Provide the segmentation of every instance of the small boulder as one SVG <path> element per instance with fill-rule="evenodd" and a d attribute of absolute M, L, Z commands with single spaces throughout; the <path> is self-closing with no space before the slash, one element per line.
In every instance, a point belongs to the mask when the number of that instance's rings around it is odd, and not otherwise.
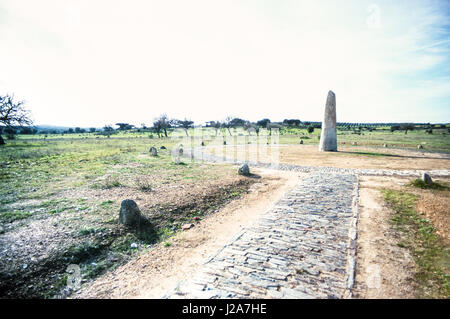
<path fill-rule="evenodd" d="M 122 200 L 119 216 L 119 222 L 125 226 L 141 230 L 146 227 L 151 225 L 150 221 L 146 217 L 142 215 L 135 201 L 128 199 Z"/>
<path fill-rule="evenodd" d="M 422 174 L 422 180 L 426 183 L 424 184 L 431 185 L 432 183 L 432 179 L 429 174 L 425 173 Z"/>
<path fill-rule="evenodd" d="M 183 156 L 183 148 L 180 146 L 176 147 L 174 147 L 171 151 L 172 158 L 173 160 L 176 164 L 180 164 L 181 162 L 181 156 Z"/>
<path fill-rule="evenodd" d="M 238 168 L 238 174 L 241 175 L 245 176 L 249 176 L 250 174 L 249 166 L 247 164 L 243 164 L 242 166 Z"/>
<path fill-rule="evenodd" d="M 160 149 L 166 149 L 166 147 L 165 146 L 161 146 Z"/>
<path fill-rule="evenodd" d="M 158 154 L 157 150 L 156 148 L 152 146 L 149 150 L 150 154 L 153 156 L 157 156 Z"/>

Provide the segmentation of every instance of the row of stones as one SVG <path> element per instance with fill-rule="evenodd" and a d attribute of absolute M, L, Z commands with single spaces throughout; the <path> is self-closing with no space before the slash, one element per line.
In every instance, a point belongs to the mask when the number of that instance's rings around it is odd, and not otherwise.
<path fill-rule="evenodd" d="M 164 298 L 343 298 L 351 296 L 351 289 L 354 273 L 354 243 L 352 235 L 356 228 L 354 201 L 356 195 L 357 179 L 354 174 L 328 174 L 316 171 L 308 175 L 303 182 L 289 192 L 270 210 L 252 226 L 242 232 L 206 262 L 203 268 L 188 280 L 180 282 L 174 290 L 167 294 Z"/>
<path fill-rule="evenodd" d="M 235 164 L 240 164 L 247 163 L 247 164 L 255 167 L 268 168 L 290 171 L 306 172 L 307 173 L 316 170 L 329 173 L 354 174 L 360 175 L 373 176 L 422 176 L 424 173 L 428 173 L 433 176 L 439 176 L 443 177 L 450 176 L 450 170 L 432 170 L 428 171 L 420 170 L 398 170 L 376 169 L 358 169 L 348 168 L 326 167 L 305 166 L 279 163 L 266 163 L 250 161 L 243 161 L 235 159 L 230 159 L 223 156 L 219 156 L 207 153 L 198 148 L 186 150 L 184 156 L 189 158 L 194 159 L 212 162 L 221 162 Z"/>

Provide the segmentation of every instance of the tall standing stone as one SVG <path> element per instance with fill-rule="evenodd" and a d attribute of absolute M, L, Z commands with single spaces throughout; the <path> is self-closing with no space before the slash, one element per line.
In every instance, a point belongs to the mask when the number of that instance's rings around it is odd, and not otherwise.
<path fill-rule="evenodd" d="M 325 110 L 324 117 L 322 124 L 321 139 L 320 137 L 319 151 L 337 151 L 337 143 L 336 120 L 336 101 L 334 92 L 330 91 L 328 93 Z"/>

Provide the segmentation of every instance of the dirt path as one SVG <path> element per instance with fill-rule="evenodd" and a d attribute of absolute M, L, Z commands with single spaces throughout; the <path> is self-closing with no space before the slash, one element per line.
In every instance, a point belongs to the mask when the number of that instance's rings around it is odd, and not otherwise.
<path fill-rule="evenodd" d="M 316 170 L 307 175 L 303 180 L 286 193 L 276 205 L 262 216 L 252 225 L 244 230 L 190 276 L 181 282 L 172 290 L 167 293 L 166 298 L 292 298 L 296 299 L 313 298 L 347 298 L 351 296 L 351 290 L 354 277 L 354 246 L 352 242 L 356 230 L 355 223 L 357 187 L 357 177 L 353 174 L 329 173 Z"/>
<path fill-rule="evenodd" d="M 261 182 L 253 185 L 249 194 L 231 203 L 219 212 L 207 217 L 190 230 L 180 233 L 170 240 L 170 245 L 162 243 L 119 269 L 100 278 L 72 297 L 78 298 L 160 298 L 182 281 L 188 278 L 200 268 L 206 260 L 223 247 L 242 229 L 254 224 L 265 213 L 272 209 L 280 198 L 295 187 L 307 174 L 296 171 L 269 170 L 261 168 L 253 168 L 254 172 L 262 176 Z M 389 222 L 392 212 L 382 204 L 383 199 L 379 191 L 379 187 L 397 188 L 409 182 L 412 177 L 372 176 L 359 175 L 359 216 L 356 245 L 356 269 L 353 298 L 416 298 L 416 289 L 414 281 L 415 264 L 407 250 L 397 246 L 399 234 L 391 229 Z M 314 171 L 321 171 L 323 175 L 333 174 L 333 170 L 322 166 L 322 161 L 314 162 Z M 326 279 L 324 284 L 312 285 L 315 287 L 326 288 L 321 295 L 326 295 L 327 287 L 332 287 Z M 311 273 L 306 272 L 307 275 L 326 273 L 328 262 L 321 263 L 326 268 Z M 315 295 L 297 291 L 294 295 L 290 294 L 296 298 Z M 284 292 L 280 295 L 271 297 L 280 298 L 288 296 Z M 304 255 L 315 259 L 315 253 Z M 361 161 L 355 168 L 365 167 Z M 335 180 L 332 185 L 341 185 Z M 313 206 L 312 213 L 319 206 Z M 330 231 L 341 226 L 331 227 Z M 402 169 L 410 168 L 404 165 Z M 447 168 L 446 162 L 442 167 Z M 328 187 L 323 188 L 328 192 Z M 317 198 L 320 204 L 320 196 Z M 438 159 L 445 161 L 449 159 Z"/>
<path fill-rule="evenodd" d="M 386 148 L 365 147 L 359 146 L 355 147 L 345 146 L 341 146 L 338 152 L 319 152 L 315 146 L 304 146 L 290 146 L 280 147 L 280 161 L 284 163 L 319 166 L 325 166 L 347 168 L 382 169 L 405 170 L 425 170 L 448 169 L 450 165 L 450 155 L 445 153 L 436 153 L 417 151 Z"/>
<path fill-rule="evenodd" d="M 268 162 L 272 161 L 274 157 L 279 159 L 280 163 L 306 166 L 321 167 L 333 167 L 357 169 L 381 169 L 385 170 L 389 169 L 396 170 L 435 170 L 448 169 L 450 166 L 450 154 L 446 153 L 430 152 L 387 148 L 355 146 L 339 146 L 339 152 L 319 152 L 317 146 L 309 145 L 281 145 L 277 147 L 265 148 L 257 149 L 256 146 L 242 145 L 238 146 L 209 146 L 206 152 L 220 156 L 225 153 L 229 156 L 234 156 L 239 160 L 249 159 L 253 161 Z"/>
<path fill-rule="evenodd" d="M 398 299 L 416 298 L 414 282 L 415 264 L 409 251 L 397 245 L 400 234 L 393 229 L 389 222 L 393 213 L 390 209 L 383 205 L 384 201 L 379 189 L 380 187 L 395 188 L 399 189 L 400 185 L 408 183 L 408 179 L 385 177 L 368 177 L 360 176 L 358 236 L 357 241 L 357 269 L 355 279 L 354 298 L 374 299 L 379 298 Z"/>
<path fill-rule="evenodd" d="M 299 173 L 275 171 L 264 169 L 255 169 L 251 171 L 261 176 L 261 182 L 253 185 L 249 194 L 231 203 L 219 212 L 209 216 L 202 220 L 192 228 L 177 235 L 169 240 L 171 245 L 167 247 L 162 243 L 139 257 L 114 271 L 99 278 L 89 286 L 76 293 L 72 298 L 161 298 L 167 291 L 175 286 L 180 280 L 184 279 L 195 270 L 210 256 L 230 241 L 231 238 L 243 228 L 250 225 L 269 209 L 290 189 L 301 179 L 303 174 Z"/>

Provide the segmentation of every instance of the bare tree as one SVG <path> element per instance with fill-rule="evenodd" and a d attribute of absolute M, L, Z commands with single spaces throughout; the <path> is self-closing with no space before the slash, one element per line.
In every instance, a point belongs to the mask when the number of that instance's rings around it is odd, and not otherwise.
<path fill-rule="evenodd" d="M 0 127 L 0 145 L 6 144 L 5 143 L 1 135 L 3 126 L 7 128 L 16 125 L 31 125 L 32 121 L 30 116 L 30 112 L 23 107 L 24 101 L 14 102 L 14 96 L 8 95 L 4 96 L 0 96 L 0 124 L 3 124 Z"/>

